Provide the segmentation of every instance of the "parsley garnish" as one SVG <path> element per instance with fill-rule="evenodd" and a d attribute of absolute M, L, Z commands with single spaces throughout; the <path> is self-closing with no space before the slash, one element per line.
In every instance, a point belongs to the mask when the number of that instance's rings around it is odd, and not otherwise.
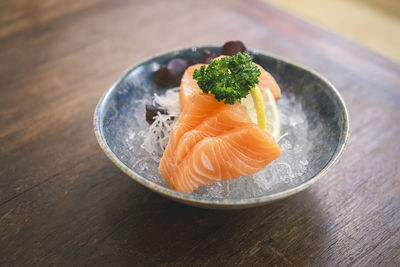
<path fill-rule="evenodd" d="M 224 57 L 218 60 L 211 60 L 210 64 L 206 67 L 202 66 L 199 70 L 195 70 L 193 74 L 193 78 L 196 79 L 199 87 L 204 93 L 210 93 L 214 94 L 216 99 L 219 101 L 225 100 L 225 104 L 233 104 L 237 101 L 239 101 L 247 96 L 251 88 L 255 86 L 258 82 L 258 78 L 261 73 L 257 66 L 252 63 L 252 57 L 246 53 L 239 53 L 237 55 L 230 57 Z"/>

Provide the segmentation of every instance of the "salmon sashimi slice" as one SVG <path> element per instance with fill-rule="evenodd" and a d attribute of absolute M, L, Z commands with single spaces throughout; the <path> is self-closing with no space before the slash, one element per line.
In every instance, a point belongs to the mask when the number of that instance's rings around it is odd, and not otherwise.
<path fill-rule="evenodd" d="M 223 105 L 219 110 L 215 111 L 215 114 L 204 119 L 201 123 L 191 130 L 186 132 L 181 138 L 177 144 L 176 149 L 177 163 L 181 162 L 191 148 L 204 138 L 216 136 L 233 129 L 241 126 L 245 126 L 252 122 L 247 115 L 246 110 L 243 106 L 237 104 L 233 106 L 227 105 Z"/>
<path fill-rule="evenodd" d="M 180 103 L 180 107 L 181 111 L 184 109 L 185 105 L 188 101 L 194 94 L 200 90 L 198 86 L 197 81 L 193 79 L 193 73 L 196 69 L 200 69 L 200 67 L 206 64 L 194 64 L 196 65 L 189 66 L 185 71 L 182 77 L 180 87 L 180 93 L 179 97 Z"/>
<path fill-rule="evenodd" d="M 184 73 L 181 81 L 180 88 L 180 93 L 179 97 L 180 103 L 180 108 L 182 112 L 184 108 L 189 101 L 192 96 L 201 90 L 198 86 L 197 81 L 193 78 L 193 74 L 194 70 L 199 69 L 206 64 L 194 64 L 196 65 L 189 66 Z M 281 96 L 281 92 L 280 88 L 276 82 L 272 75 L 259 65 L 253 62 L 260 70 L 261 74 L 258 79 L 259 79 L 258 87 L 263 91 L 270 89 L 275 99 L 278 100 Z M 221 56 L 215 59 L 218 59 L 225 56 Z"/>
<path fill-rule="evenodd" d="M 212 94 L 199 93 L 193 96 L 185 107 L 177 121 L 171 129 L 170 139 L 159 165 L 159 169 L 163 177 L 175 190 L 189 194 L 200 186 L 217 181 L 223 181 L 258 172 L 281 154 L 281 150 L 274 138 L 251 121 L 244 106 L 238 104 L 228 105 L 217 101 Z"/>
<path fill-rule="evenodd" d="M 264 69 L 264 68 L 259 65 L 255 63 L 252 64 L 255 64 L 260 70 L 261 74 L 258 79 L 259 79 L 258 87 L 259 87 L 261 91 L 270 90 L 276 101 L 277 100 L 281 97 L 281 92 L 280 88 L 271 74 Z"/>

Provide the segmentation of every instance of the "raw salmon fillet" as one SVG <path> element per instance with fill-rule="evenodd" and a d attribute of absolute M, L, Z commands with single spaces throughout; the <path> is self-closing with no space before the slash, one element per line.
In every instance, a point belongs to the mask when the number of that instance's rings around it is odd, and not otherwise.
<path fill-rule="evenodd" d="M 193 79 L 193 73 L 196 69 L 200 69 L 200 67 L 206 64 L 194 64 L 196 65 L 189 66 L 185 71 L 182 77 L 180 87 L 180 95 L 179 93 L 180 107 L 181 111 L 183 110 L 185 105 L 188 101 L 196 92 L 200 90 L 198 86 L 197 81 Z"/>
<path fill-rule="evenodd" d="M 198 69 L 205 64 L 194 64 L 196 65 L 189 66 L 184 73 L 181 81 L 180 88 L 180 96 L 179 94 L 180 102 L 180 106 L 181 112 L 185 106 L 188 102 L 190 98 L 200 90 L 198 86 L 197 81 L 193 79 L 193 74 L 194 70 Z M 258 86 L 261 91 L 270 90 L 277 101 L 281 96 L 281 91 L 278 85 L 272 75 L 259 65 L 255 63 L 254 64 L 260 69 L 261 73 L 259 77 L 259 81 Z M 221 56 L 215 59 L 218 59 L 225 56 Z"/>
<path fill-rule="evenodd" d="M 172 128 L 169 141 L 159 165 L 159 170 L 163 177 L 175 190 L 186 193 L 190 193 L 199 187 L 215 181 L 223 181 L 258 172 L 281 154 L 281 150 L 274 138 L 251 121 L 244 106 L 238 104 L 230 105 L 217 101 L 212 94 L 199 93 L 193 96 L 185 107 L 177 121 Z"/>
<path fill-rule="evenodd" d="M 258 86 L 262 92 L 263 91 L 270 89 L 273 96 L 274 96 L 275 100 L 278 100 L 281 96 L 281 92 L 280 88 L 271 74 L 264 69 L 264 68 L 259 65 L 255 63 L 252 64 L 254 64 L 260 69 L 261 73 L 260 77 L 259 75 L 259 81 Z"/>

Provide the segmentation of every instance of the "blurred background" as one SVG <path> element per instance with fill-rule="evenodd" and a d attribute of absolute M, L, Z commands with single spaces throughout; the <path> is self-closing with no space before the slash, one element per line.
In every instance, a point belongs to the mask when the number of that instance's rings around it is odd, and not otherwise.
<path fill-rule="evenodd" d="M 400 0 L 289 0 L 260 0 L 271 3 L 290 12 L 295 15 L 335 33 L 364 46 L 396 62 L 400 62 Z M 62 14 L 67 14 L 78 9 L 91 6 L 97 2 L 102 2 L 98 0 L 75 1 L 62 3 L 62 1 L 50 0 L 36 1 L 16 0 L 14 1 L 0 1 L 0 38 L 6 35 L 26 27 L 35 20 L 44 21 L 49 20 L 54 16 Z M 207 10 L 210 8 L 199 4 L 203 9 Z M 234 2 L 236 1 L 225 0 L 221 2 Z M 145 12 L 151 12 L 150 8 Z"/>
<path fill-rule="evenodd" d="M 388 58 L 399 63 L 400 61 L 400 0 L 295 0 L 267 0 L 272 3 L 312 23 L 319 25 L 327 30 L 335 32 L 351 40 L 363 45 Z"/>

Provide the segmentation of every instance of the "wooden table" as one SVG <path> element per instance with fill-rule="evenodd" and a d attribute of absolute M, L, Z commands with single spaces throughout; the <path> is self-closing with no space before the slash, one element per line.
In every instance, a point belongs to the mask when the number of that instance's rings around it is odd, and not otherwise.
<path fill-rule="evenodd" d="M 0 266 L 55 265 L 81 266 L 86 265 L 204 265 L 318 265 L 399 265 L 400 260 L 400 67 L 385 58 L 258 0 L 244 1 L 126 1 L 89 0 L 85 1 L 35 1 L 22 0 L 0 2 Z M 317 184 L 295 196 L 261 208 L 238 211 L 211 211 L 185 206 L 160 197 L 134 182 L 107 159 L 96 142 L 92 125 L 93 110 L 104 90 L 128 68 L 141 59 L 166 50 L 193 45 L 219 44 L 240 38 L 248 46 L 280 55 L 315 69 L 335 84 L 342 94 L 349 108 L 352 134 L 349 145 L 339 164 Z"/>

